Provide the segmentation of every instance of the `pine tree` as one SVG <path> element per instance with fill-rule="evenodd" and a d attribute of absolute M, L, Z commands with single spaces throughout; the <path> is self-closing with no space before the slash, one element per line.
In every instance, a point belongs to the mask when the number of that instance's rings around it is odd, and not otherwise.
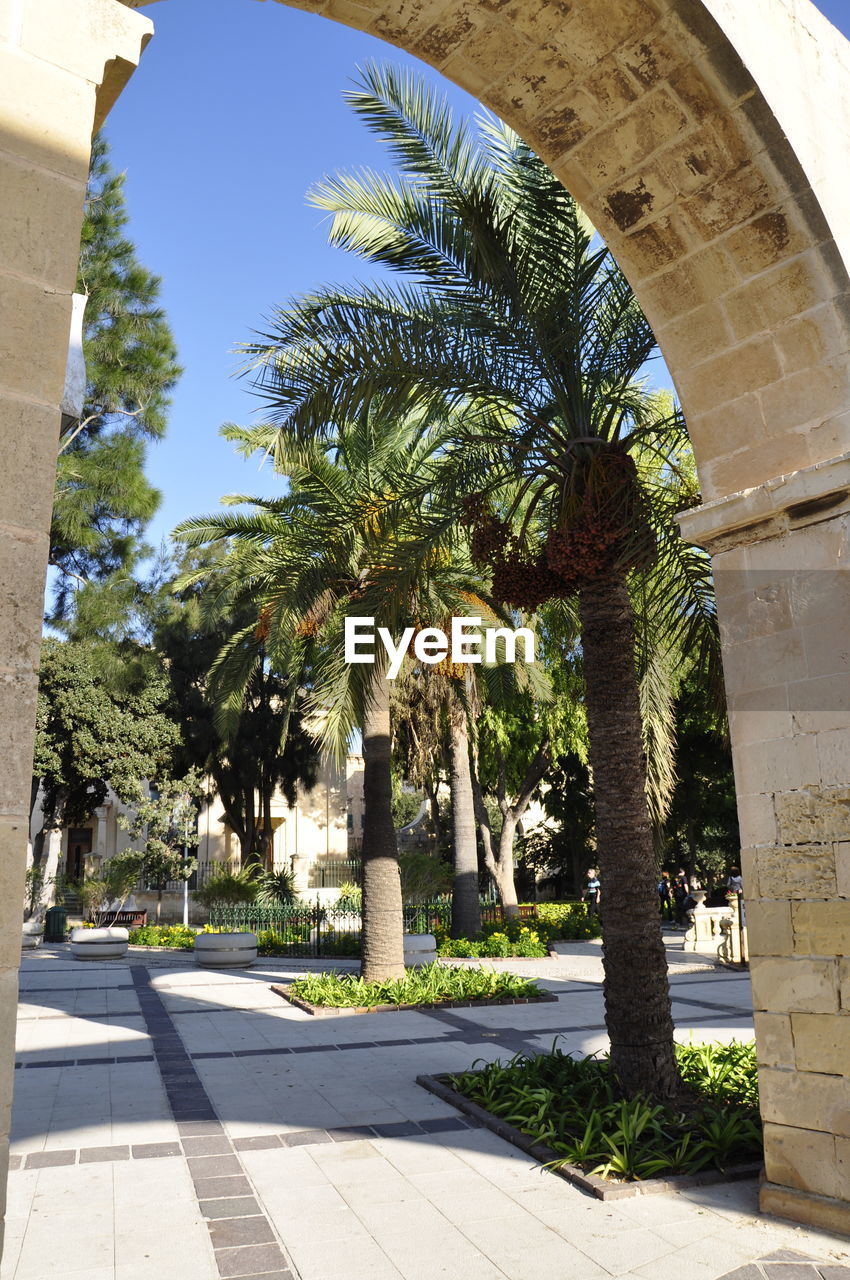
<path fill-rule="evenodd" d="M 159 502 L 159 495 L 144 476 L 146 445 L 164 434 L 170 392 L 180 373 L 174 339 L 159 301 L 160 280 L 138 262 L 134 245 L 124 234 L 129 220 L 124 195 L 124 175 L 112 171 L 106 139 L 99 134 L 94 141 L 86 198 L 77 290 L 88 295 L 84 334 L 87 383 L 85 404 L 81 418 L 65 424 L 60 439 L 50 561 L 57 573 L 51 621 L 68 620 L 75 612 L 75 594 L 88 583 L 93 587 L 115 577 L 126 578 L 145 551 L 141 537 Z"/>

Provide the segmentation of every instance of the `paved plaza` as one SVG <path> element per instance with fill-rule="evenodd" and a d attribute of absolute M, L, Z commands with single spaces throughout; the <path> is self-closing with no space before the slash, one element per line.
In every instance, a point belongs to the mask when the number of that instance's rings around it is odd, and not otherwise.
<path fill-rule="evenodd" d="M 44 949 L 23 959 L 6 1246 L 0 1280 L 212 1280 L 216 1277 L 321 1280 L 589 1280 L 611 1276 L 666 1280 L 850 1280 L 850 1241 L 758 1216 L 754 1180 L 604 1203 L 588 1197 L 418 1086 L 414 1078 L 553 1044 L 584 1054 L 604 1047 L 599 944 L 560 945 L 558 959 L 510 962 L 510 968 L 538 977 L 558 1003 L 417 1013 L 405 1012 L 314 1019 L 284 1003 L 269 987 L 304 969 L 303 963 L 261 961 L 249 972 L 199 971 L 190 955 L 132 949 L 126 962 L 79 963 L 62 947 Z M 675 1019 L 682 1039 L 751 1038 L 750 990 L 747 975 L 713 967 L 669 940 Z"/>

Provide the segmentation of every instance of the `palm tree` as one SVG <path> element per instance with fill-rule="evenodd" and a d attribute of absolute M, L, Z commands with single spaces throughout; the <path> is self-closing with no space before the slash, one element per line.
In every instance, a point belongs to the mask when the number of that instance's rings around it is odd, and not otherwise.
<path fill-rule="evenodd" d="M 650 392 L 640 375 L 656 344 L 627 281 L 571 197 L 514 133 L 493 119 L 483 120 L 478 138 L 453 124 L 446 104 L 410 74 L 369 68 L 348 99 L 373 132 L 385 139 L 401 174 L 392 179 L 369 172 L 328 179 L 313 191 L 313 202 L 332 213 L 331 242 L 406 277 L 400 285 L 325 289 L 276 314 L 272 330 L 247 348 L 257 385 L 282 438 L 308 437 L 340 417 L 354 418 L 378 394 L 388 412 L 414 401 L 425 411 L 450 413 L 452 440 L 443 457 L 443 499 L 462 509 L 479 560 L 492 574 L 494 595 L 528 611 L 551 599 L 578 600 L 590 752 L 597 810 L 598 859 L 605 887 L 603 916 L 606 1018 L 614 1066 L 624 1093 L 672 1097 L 679 1088 L 664 950 L 659 930 L 652 834 L 648 805 L 632 594 L 666 583 L 669 594 L 654 600 L 655 631 L 688 652 L 701 651 L 718 671 L 708 562 L 680 540 L 674 518 L 682 486 L 666 487 L 688 445 L 683 419 L 667 399 Z"/>
<path fill-rule="evenodd" d="M 402 904 L 397 845 L 391 807 L 390 683 L 379 651 L 373 664 L 344 661 L 343 629 L 346 617 L 371 618 L 394 633 L 460 611 L 479 579 L 469 563 L 460 564 L 447 545 L 460 536 L 445 519 L 434 518 L 434 529 L 443 532 L 407 547 L 405 525 L 412 517 L 399 494 L 422 484 L 440 447 L 440 435 L 429 417 L 411 414 L 390 418 L 373 407 L 323 441 L 304 444 L 282 438 L 270 427 L 227 428 L 225 433 L 246 453 L 273 452 L 277 471 L 289 480 L 289 493 L 276 501 L 233 497 L 230 502 L 252 501 L 254 510 L 186 520 L 176 532 L 193 546 L 225 539 L 232 549 L 210 595 L 210 616 L 240 600 L 251 607 L 253 621 L 224 648 L 215 675 L 238 703 L 261 649 L 280 672 L 306 671 L 310 689 L 306 711 L 324 747 L 343 757 L 356 727 L 362 727 L 364 764 L 363 897 L 363 975 L 373 981 L 403 973 Z"/>

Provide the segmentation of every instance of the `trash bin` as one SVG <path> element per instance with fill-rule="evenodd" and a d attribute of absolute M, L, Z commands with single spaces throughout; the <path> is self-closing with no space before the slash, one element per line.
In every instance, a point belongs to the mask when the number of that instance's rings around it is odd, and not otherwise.
<path fill-rule="evenodd" d="M 56 905 L 49 909 L 45 914 L 44 942 L 64 942 L 66 937 L 68 912 L 65 907 Z"/>

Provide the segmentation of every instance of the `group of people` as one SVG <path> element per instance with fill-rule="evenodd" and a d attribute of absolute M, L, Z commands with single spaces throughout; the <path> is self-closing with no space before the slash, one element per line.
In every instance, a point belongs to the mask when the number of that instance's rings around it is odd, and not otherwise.
<path fill-rule="evenodd" d="M 696 906 L 697 900 L 693 895 L 695 891 L 701 888 L 700 882 L 694 877 L 689 879 L 684 869 L 680 868 L 675 877 L 671 877 L 670 872 L 662 871 L 657 887 L 660 903 L 661 919 L 680 927 L 685 927 L 687 923 L 687 913 Z"/>
<path fill-rule="evenodd" d="M 674 877 L 667 871 L 662 871 L 657 886 L 662 920 L 672 924 L 676 927 L 688 927 L 688 913 L 697 906 L 696 892 L 703 888 L 695 874 L 690 876 L 681 867 Z M 587 903 L 589 914 L 600 914 L 601 886 L 598 868 L 587 868 L 582 900 Z M 740 869 L 736 866 L 731 869 L 726 885 L 728 896 L 743 893 L 743 885 Z"/>
<path fill-rule="evenodd" d="M 689 876 L 681 867 L 673 878 L 668 871 L 662 871 L 657 887 L 660 903 L 660 910 L 662 921 L 670 922 L 676 927 L 687 927 L 689 913 L 697 906 L 696 892 L 703 887 L 695 875 Z M 743 893 L 743 884 L 740 869 L 736 866 L 731 869 L 726 885 L 727 897 Z"/>

